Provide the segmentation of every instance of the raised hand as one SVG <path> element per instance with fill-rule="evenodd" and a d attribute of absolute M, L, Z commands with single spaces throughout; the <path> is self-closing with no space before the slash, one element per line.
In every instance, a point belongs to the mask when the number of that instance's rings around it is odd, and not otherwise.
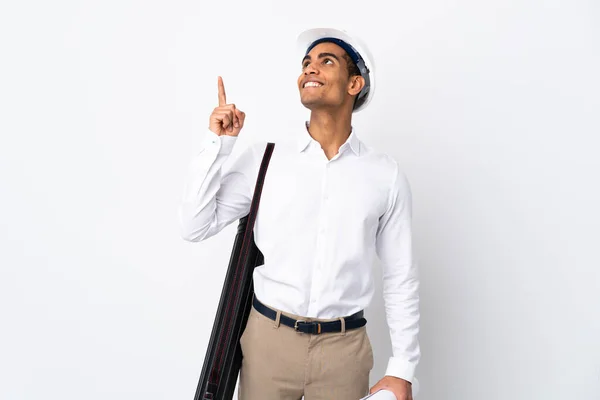
<path fill-rule="evenodd" d="M 241 111 L 233 104 L 227 104 L 225 90 L 222 78 L 219 75 L 218 80 L 218 106 L 213 111 L 209 119 L 209 129 L 213 132 L 220 136 L 223 135 L 238 136 L 244 124 L 245 118 L 245 113 Z"/>

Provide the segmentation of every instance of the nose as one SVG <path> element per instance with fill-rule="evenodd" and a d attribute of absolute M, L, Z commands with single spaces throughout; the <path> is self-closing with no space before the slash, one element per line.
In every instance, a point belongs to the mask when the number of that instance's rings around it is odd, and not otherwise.
<path fill-rule="evenodd" d="M 306 75 L 311 74 L 318 74 L 319 71 L 318 70 L 315 66 L 314 68 L 314 63 L 311 62 L 304 70 L 304 74 Z"/>

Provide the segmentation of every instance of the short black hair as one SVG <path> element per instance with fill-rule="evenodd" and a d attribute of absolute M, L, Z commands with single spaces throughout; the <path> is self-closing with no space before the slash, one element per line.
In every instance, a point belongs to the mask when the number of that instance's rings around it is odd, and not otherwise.
<path fill-rule="evenodd" d="M 348 53 L 344 52 L 344 59 L 346 60 L 347 66 L 348 74 L 350 78 L 354 76 L 362 76 L 359 69 L 356 64 L 353 60 Z M 363 96 L 358 102 L 358 95 L 356 95 L 353 107 L 353 109 L 355 109 L 365 102 L 367 96 Z"/>
<path fill-rule="evenodd" d="M 355 63 L 348 53 L 344 53 L 344 59 L 346 60 L 347 64 L 347 68 L 349 76 L 350 77 L 358 75 L 361 75 L 360 71 Z"/>

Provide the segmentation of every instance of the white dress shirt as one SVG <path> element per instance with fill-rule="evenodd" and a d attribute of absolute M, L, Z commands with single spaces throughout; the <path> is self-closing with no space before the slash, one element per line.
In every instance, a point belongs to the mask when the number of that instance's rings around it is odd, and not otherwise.
<path fill-rule="evenodd" d="M 256 268 L 253 275 L 255 296 L 267 305 L 301 316 L 316 318 L 336 318 L 350 315 L 369 306 L 374 292 L 372 269 L 375 254 L 381 260 L 383 271 L 383 295 L 393 351 L 385 374 L 413 381 L 415 368 L 421 356 L 417 335 L 419 330 L 419 282 L 417 266 L 413 258 L 411 239 L 411 192 L 408 180 L 393 157 L 367 146 L 358 138 L 354 129 L 334 157 L 329 161 L 318 143 L 303 125 L 293 136 L 277 141 L 267 171 L 254 229 L 255 243 L 264 256 L 264 264 Z M 247 147 L 226 169 L 221 167 L 228 158 L 237 140 L 235 136 L 219 136 L 208 129 L 190 165 L 179 213 L 182 239 L 194 242 L 202 241 L 220 232 L 224 227 L 248 214 L 260 166 L 267 142 L 262 140 Z"/>

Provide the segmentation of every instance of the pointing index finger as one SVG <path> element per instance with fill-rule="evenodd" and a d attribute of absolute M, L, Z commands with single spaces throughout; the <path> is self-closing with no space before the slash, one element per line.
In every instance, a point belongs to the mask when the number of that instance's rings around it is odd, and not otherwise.
<path fill-rule="evenodd" d="M 218 78 L 218 88 L 219 106 L 223 106 L 226 105 L 226 97 L 225 90 L 222 78 L 220 75 Z"/>

